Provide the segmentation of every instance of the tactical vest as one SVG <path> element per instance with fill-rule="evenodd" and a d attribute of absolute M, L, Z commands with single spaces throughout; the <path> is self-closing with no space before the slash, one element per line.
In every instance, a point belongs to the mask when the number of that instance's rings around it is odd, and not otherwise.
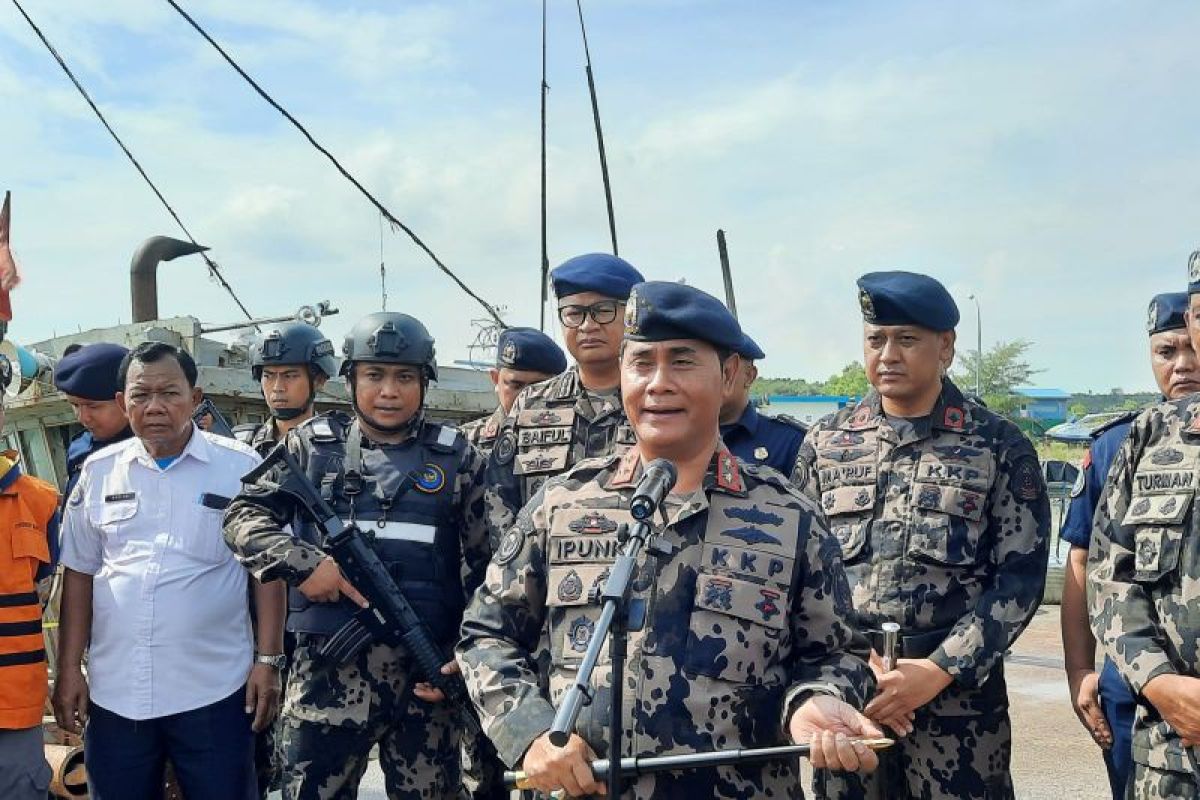
<path fill-rule="evenodd" d="M 461 576 L 461 550 L 455 512 L 455 478 L 468 444 L 454 428 L 424 422 L 414 439 L 393 447 L 363 449 L 357 424 L 344 427 L 338 418 L 321 416 L 301 428 L 311 445 L 306 474 L 343 519 L 356 521 L 401 590 L 441 645 L 450 645 L 456 639 L 465 602 Z M 288 629 L 295 632 L 331 635 L 350 619 L 357 609 L 348 599 L 333 603 L 311 602 L 296 587 L 289 587 Z M 302 515 L 292 523 L 296 537 L 323 548 L 322 536 L 310 519 Z"/>
<path fill-rule="evenodd" d="M 57 508 L 58 496 L 54 488 L 39 480 L 22 475 L 0 493 L 0 729 L 24 729 L 40 724 L 47 691 L 47 668 L 41 621 L 41 609 L 36 588 L 36 575 L 41 564 L 49 563 L 48 526 Z"/>

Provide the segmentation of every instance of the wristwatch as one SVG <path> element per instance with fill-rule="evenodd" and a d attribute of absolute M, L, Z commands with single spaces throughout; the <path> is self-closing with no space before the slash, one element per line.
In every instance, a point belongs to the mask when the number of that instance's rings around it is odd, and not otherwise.
<path fill-rule="evenodd" d="M 281 670 L 286 666 L 287 658 L 285 654 L 275 654 L 271 655 L 259 653 L 255 653 L 255 663 L 267 665 L 277 670 Z"/>

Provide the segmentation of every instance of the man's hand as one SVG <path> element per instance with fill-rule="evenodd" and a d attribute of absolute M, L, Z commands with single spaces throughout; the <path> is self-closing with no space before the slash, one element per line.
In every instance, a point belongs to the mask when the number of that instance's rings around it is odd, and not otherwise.
<path fill-rule="evenodd" d="M 278 670 L 266 664 L 255 663 L 248 678 L 245 691 L 245 713 L 254 715 L 252 730 L 257 733 L 266 729 L 277 714 L 280 705 L 281 683 Z"/>
<path fill-rule="evenodd" d="M 1111 731 L 1100 707 L 1098 691 L 1098 673 L 1088 668 L 1068 672 L 1069 692 L 1072 706 L 1078 718 L 1099 746 L 1106 750 L 1112 748 L 1113 740 Z"/>
<path fill-rule="evenodd" d="M 907 717 L 918 708 L 927 704 L 953 682 L 951 676 L 929 659 L 898 659 L 895 668 L 888 672 L 876 672 L 878 686 L 875 696 L 864 710 L 866 715 L 875 721 L 896 721 Z"/>
<path fill-rule="evenodd" d="M 414 685 L 413 692 L 416 697 L 426 702 L 433 703 L 443 702 L 445 699 L 445 695 L 440 689 L 436 688 L 429 682 L 419 682 Z M 458 674 L 460 671 L 457 661 L 451 660 L 440 668 L 441 675 L 451 675 Z"/>
<path fill-rule="evenodd" d="M 535 739 L 526 752 L 521 766 L 529 786 L 546 795 L 563 788 L 569 796 L 580 797 L 606 793 L 605 783 L 596 781 L 590 767 L 590 762 L 595 759 L 595 754 L 583 739 L 573 733 L 566 745 L 561 748 L 551 744 L 548 731 Z"/>
<path fill-rule="evenodd" d="M 89 691 L 87 682 L 79 666 L 67 667 L 60 666 L 55 682 L 52 703 L 58 727 L 70 733 L 80 734 L 87 719 L 89 700 Z"/>
<path fill-rule="evenodd" d="M 1142 695 L 1151 702 L 1164 719 L 1180 735 L 1183 747 L 1191 747 L 1200 744 L 1200 679 L 1174 674 L 1162 674 L 1153 678 L 1143 689 Z"/>
<path fill-rule="evenodd" d="M 799 743 L 807 742 L 811 745 L 810 760 L 814 769 L 823 769 L 870 772 L 878 767 L 878 757 L 872 750 L 859 743 L 851 742 L 851 738 L 877 738 L 883 735 L 881 730 L 868 718 L 840 699 L 826 695 L 815 695 L 803 703 L 794 713 L 789 721 L 788 730 L 793 741 Z"/>
<path fill-rule="evenodd" d="M 369 603 L 346 579 L 334 559 L 327 555 L 306 579 L 296 587 L 312 602 L 337 602 L 343 595 L 364 609 Z"/>

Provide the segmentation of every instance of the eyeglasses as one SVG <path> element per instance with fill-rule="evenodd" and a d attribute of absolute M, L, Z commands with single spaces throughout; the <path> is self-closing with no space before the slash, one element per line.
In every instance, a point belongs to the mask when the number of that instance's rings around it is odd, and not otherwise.
<path fill-rule="evenodd" d="M 568 328 L 580 328 L 588 315 L 596 324 L 603 325 L 611 323 L 617 318 L 618 306 L 625 304 L 615 300 L 605 300 L 587 306 L 579 305 L 566 305 L 558 307 L 558 316 L 563 325 Z"/>

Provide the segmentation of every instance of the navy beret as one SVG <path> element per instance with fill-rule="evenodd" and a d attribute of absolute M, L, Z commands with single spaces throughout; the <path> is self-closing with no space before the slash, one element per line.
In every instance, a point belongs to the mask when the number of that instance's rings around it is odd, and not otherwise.
<path fill-rule="evenodd" d="M 934 278 L 922 274 L 903 271 L 886 271 L 865 274 L 858 279 L 859 300 L 864 320 L 877 325 L 915 325 L 935 331 L 950 331 L 956 326 L 960 318 L 958 307 L 944 286 Z"/>
<path fill-rule="evenodd" d="M 625 260 L 613 255 L 602 253 L 590 253 L 569 259 L 553 269 L 550 275 L 555 296 L 559 298 L 570 295 L 591 291 L 613 298 L 623 300 L 628 299 L 632 286 L 645 280 L 638 270 Z"/>
<path fill-rule="evenodd" d="M 1186 328 L 1184 315 L 1188 307 L 1189 294 L 1182 292 L 1157 294 L 1150 302 L 1148 310 L 1147 331 L 1151 335 L 1165 331 Z"/>
<path fill-rule="evenodd" d="M 742 345 L 737 351 L 741 356 L 749 360 L 759 360 L 765 357 L 765 354 L 757 343 L 748 335 L 744 335 Z"/>
<path fill-rule="evenodd" d="M 496 367 L 532 371 L 556 376 L 566 370 L 567 366 L 566 358 L 562 350 L 550 337 L 538 330 L 526 327 L 512 327 L 502 331 L 498 337 Z"/>
<path fill-rule="evenodd" d="M 652 281 L 638 284 L 632 289 L 626 311 L 624 337 L 628 340 L 650 342 L 678 339 L 699 339 L 725 350 L 739 352 L 746 340 L 737 320 L 718 299 L 694 287 L 674 282 Z"/>
<path fill-rule="evenodd" d="M 58 362 L 54 371 L 54 384 L 62 392 L 89 400 L 104 401 L 114 400 L 116 393 L 122 389 L 117 382 L 120 363 L 130 351 L 126 348 L 112 343 L 93 343 L 71 351 Z"/>

